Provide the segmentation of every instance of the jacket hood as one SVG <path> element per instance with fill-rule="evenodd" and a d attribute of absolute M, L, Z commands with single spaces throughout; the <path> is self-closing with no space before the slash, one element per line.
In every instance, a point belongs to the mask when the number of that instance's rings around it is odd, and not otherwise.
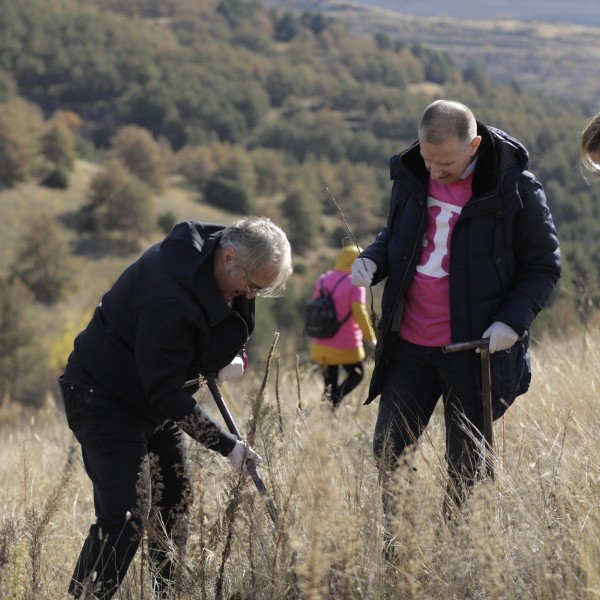
<path fill-rule="evenodd" d="M 165 258 L 166 265 L 176 280 L 186 288 L 198 293 L 195 279 L 200 269 L 204 267 L 208 260 L 213 254 L 218 244 L 224 226 L 190 221 L 184 221 L 176 225 L 163 241 L 160 246 L 161 253 Z"/>
<path fill-rule="evenodd" d="M 356 245 L 352 245 L 343 248 L 338 255 L 333 269 L 340 271 L 350 272 L 352 264 L 362 250 L 362 248 L 358 249 Z"/>
<path fill-rule="evenodd" d="M 501 130 L 478 123 L 478 134 L 483 138 L 478 155 L 478 160 L 473 179 L 473 192 L 480 195 L 499 190 L 503 186 L 515 187 L 521 173 L 527 169 L 529 162 L 529 154 L 525 147 L 517 140 Z M 510 173 L 510 181 L 506 181 L 506 176 Z"/>

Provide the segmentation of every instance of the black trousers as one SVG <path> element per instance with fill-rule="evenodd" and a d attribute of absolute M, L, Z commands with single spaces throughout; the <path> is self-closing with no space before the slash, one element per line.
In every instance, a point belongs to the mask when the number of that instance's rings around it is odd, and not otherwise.
<path fill-rule="evenodd" d="M 450 479 L 448 489 L 450 499 L 459 506 L 480 472 L 483 417 L 479 371 L 473 367 L 478 363 L 465 353 L 444 354 L 439 347 L 423 347 L 398 339 L 395 344 L 383 386 L 373 440 L 373 448 L 380 465 L 380 473 L 390 474 L 402 463 L 401 459 L 408 447 L 416 443 L 429 422 L 439 399 L 443 397 L 446 440 L 446 457 Z"/>
<path fill-rule="evenodd" d="M 329 392 L 333 406 L 337 407 L 343 398 L 357 387 L 364 377 L 364 363 L 362 361 L 352 364 L 332 365 L 324 367 L 324 376 L 326 392 Z M 339 381 L 340 375 L 340 371 L 342 371 L 342 382 Z"/>
<path fill-rule="evenodd" d="M 154 590 L 159 596 L 170 588 L 174 575 L 171 540 L 181 552 L 185 545 L 188 530 L 187 513 L 191 498 L 191 488 L 188 473 L 189 469 L 182 430 L 169 421 L 157 428 L 104 392 L 60 379 L 59 383 L 63 397 L 68 424 L 80 443 L 86 472 L 92 482 L 96 522 L 91 525 L 74 571 L 69 591 L 76 599 L 91 592 L 102 600 L 112 598 L 123 579 L 141 541 L 146 525 L 152 525 L 148 530 L 149 553 L 153 572 Z"/>

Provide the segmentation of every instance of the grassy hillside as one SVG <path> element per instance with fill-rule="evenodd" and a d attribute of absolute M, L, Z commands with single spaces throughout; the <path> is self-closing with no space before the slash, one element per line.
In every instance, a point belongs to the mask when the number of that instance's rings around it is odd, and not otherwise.
<path fill-rule="evenodd" d="M 497 448 L 496 481 L 478 484 L 466 510 L 450 526 L 441 519 L 440 509 L 445 488 L 442 415 L 437 412 L 417 453 L 418 470 L 410 485 L 401 477 L 396 496 L 400 509 L 397 523 L 399 562 L 391 566 L 382 559 L 382 516 L 370 442 L 377 406 L 361 406 L 364 390 L 356 391 L 334 416 L 320 402 L 320 381 L 314 371 L 302 370 L 298 381 L 293 370 L 272 371 L 265 392 L 255 445 L 266 459 L 260 470 L 279 515 L 279 526 L 275 528 L 249 479 L 241 485 L 225 460 L 190 442 L 195 493 L 188 553 L 181 565 L 179 600 L 226 598 L 285 600 L 295 598 L 388 600 L 393 599 L 501 598 L 540 599 L 592 598 L 600 593 L 600 511 L 597 503 L 600 424 L 595 391 L 600 355 L 600 331 L 590 337 L 585 353 L 580 340 L 554 341 L 534 349 L 534 378 L 531 392 L 518 400 L 495 426 Z M 0 598 L 54 600 L 63 597 L 82 539 L 93 517 L 91 489 L 60 411 L 50 396 L 45 407 L 32 413 L 12 404 L 0 409 Z M 224 396 L 241 430 L 245 428 L 262 374 L 258 367 L 238 382 L 223 387 Z M 119 595 L 122 600 L 154 599 L 147 587 L 144 549 L 138 556 Z M 210 398 L 203 397 L 209 411 L 219 418 Z"/>
<path fill-rule="evenodd" d="M 4 250 L 0 256 L 0 271 L 5 270 L 8 264 L 14 261 L 22 237 L 29 224 L 29 218 L 36 214 L 49 214 L 59 220 L 79 210 L 84 203 L 91 178 L 99 169 L 99 165 L 78 159 L 68 190 L 53 190 L 30 183 L 22 184 L 13 189 L 0 191 L 0 237 Z M 171 211 L 177 220 L 193 219 L 219 223 L 228 223 L 240 216 L 218 208 L 198 202 L 197 193 L 182 183 L 181 178 L 172 177 L 165 191 L 155 196 L 153 200 L 158 212 Z M 75 290 L 80 300 L 84 294 L 89 301 L 89 296 L 97 296 L 99 290 L 105 290 L 110 281 L 126 265 L 139 255 L 139 251 L 135 251 L 125 256 L 102 252 L 75 256 L 78 275 Z M 141 241 L 141 245 L 148 245 L 162 238 L 164 234 L 156 229 L 152 236 Z M 80 234 L 72 229 L 64 228 L 63 233 L 73 244 Z"/>
<path fill-rule="evenodd" d="M 108 252 L 103 247 L 96 252 L 89 248 L 84 252 L 74 253 L 71 257 L 74 277 L 65 299 L 57 304 L 47 305 L 39 303 L 31 304 L 24 300 L 27 326 L 33 337 L 35 349 L 27 361 L 37 361 L 37 367 L 32 369 L 33 380 L 24 384 L 27 398 L 31 401 L 46 389 L 53 389 L 55 378 L 59 374 L 70 351 L 75 334 L 84 326 L 101 297 L 121 271 L 140 254 L 141 250 L 127 253 Z M 5 277 L 7 267 L 15 262 L 25 233 L 30 226 L 32 218 L 46 213 L 61 222 L 78 211 L 84 202 L 91 177 L 100 170 L 98 165 L 78 159 L 68 190 L 53 190 L 30 183 L 24 183 L 13 189 L 0 191 L 0 237 L 3 251 L 0 255 L 0 274 Z M 170 211 L 177 220 L 194 219 L 220 223 L 229 223 L 239 216 L 198 202 L 197 194 L 183 185 L 180 178 L 172 177 L 166 190 L 152 198 L 158 212 Z M 81 247 L 81 233 L 69 227 L 62 227 L 61 232 L 73 247 Z M 153 234 L 140 242 L 142 248 L 157 241 L 165 235 L 157 229 Z"/>

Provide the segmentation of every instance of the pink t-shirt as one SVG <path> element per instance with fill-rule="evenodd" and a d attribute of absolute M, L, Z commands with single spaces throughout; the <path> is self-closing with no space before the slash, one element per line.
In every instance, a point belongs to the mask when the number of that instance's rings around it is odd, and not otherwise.
<path fill-rule="evenodd" d="M 399 330 L 400 337 L 412 343 L 429 347 L 440 346 L 451 343 L 449 292 L 449 265 L 450 243 L 453 229 L 462 209 L 471 197 L 472 189 L 472 174 L 468 177 L 447 185 L 441 185 L 430 178 L 428 186 L 427 211 L 428 219 L 421 257 L 405 297 L 403 318 Z"/>

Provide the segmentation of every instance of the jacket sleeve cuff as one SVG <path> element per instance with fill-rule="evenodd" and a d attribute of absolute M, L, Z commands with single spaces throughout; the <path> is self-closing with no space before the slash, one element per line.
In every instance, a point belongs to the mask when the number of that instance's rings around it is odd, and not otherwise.
<path fill-rule="evenodd" d="M 236 436 L 222 429 L 219 424 L 197 405 L 196 405 L 192 413 L 176 422 L 183 430 L 186 433 L 209 449 L 220 453 L 221 455 L 226 456 L 233 450 L 237 440 Z"/>

